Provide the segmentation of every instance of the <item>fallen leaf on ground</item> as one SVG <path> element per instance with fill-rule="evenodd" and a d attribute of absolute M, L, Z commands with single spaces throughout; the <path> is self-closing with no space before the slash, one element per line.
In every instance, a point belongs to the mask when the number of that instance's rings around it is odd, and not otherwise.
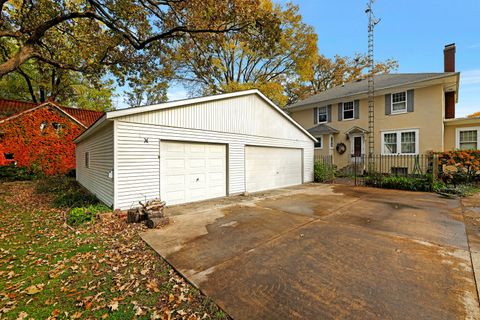
<path fill-rule="evenodd" d="M 25 289 L 26 294 L 31 295 L 37 294 L 43 290 L 43 284 L 38 284 L 40 285 L 34 285 L 30 286 Z"/>
<path fill-rule="evenodd" d="M 109 305 L 110 310 L 113 311 L 117 311 L 119 306 L 119 305 L 118 301 L 112 301 Z"/>

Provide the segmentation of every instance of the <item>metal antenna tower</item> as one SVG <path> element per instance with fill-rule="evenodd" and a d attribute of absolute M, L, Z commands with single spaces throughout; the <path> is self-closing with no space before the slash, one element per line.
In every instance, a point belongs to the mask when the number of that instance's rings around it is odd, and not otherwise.
<path fill-rule="evenodd" d="M 375 91 L 373 71 L 374 71 L 374 28 L 380 21 L 380 19 L 376 19 L 373 10 L 373 4 L 376 0 L 368 0 L 367 7 L 365 11 L 368 17 L 368 57 L 367 55 L 369 69 L 367 77 L 368 83 L 368 148 L 368 152 L 369 156 L 374 155 L 374 142 L 375 144 L 374 135 L 375 137 L 374 128 L 374 120 L 375 112 L 374 107 L 375 101 Z"/>

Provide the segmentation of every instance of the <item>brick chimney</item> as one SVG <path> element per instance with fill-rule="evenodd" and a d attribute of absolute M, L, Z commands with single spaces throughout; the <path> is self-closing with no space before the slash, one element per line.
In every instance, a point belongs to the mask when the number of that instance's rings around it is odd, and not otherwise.
<path fill-rule="evenodd" d="M 455 72 L 455 57 L 456 47 L 454 43 L 453 44 L 449 44 L 445 46 L 444 51 L 444 72 Z M 450 91 L 445 93 L 445 118 L 448 119 L 455 118 L 455 91 Z"/>
<path fill-rule="evenodd" d="M 444 51 L 444 72 L 455 72 L 455 57 L 456 47 L 454 43 L 445 46 Z"/>

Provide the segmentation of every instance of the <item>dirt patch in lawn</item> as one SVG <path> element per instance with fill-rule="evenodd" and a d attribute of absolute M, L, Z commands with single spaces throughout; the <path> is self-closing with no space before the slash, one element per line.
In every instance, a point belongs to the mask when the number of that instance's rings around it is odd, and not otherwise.
<path fill-rule="evenodd" d="M 86 319 L 90 318 L 117 319 L 224 319 L 229 317 L 180 276 L 140 239 L 138 233 L 145 230 L 141 225 L 127 225 L 121 216 L 108 216 L 94 224 L 74 229 L 64 226 L 64 211 L 52 208 L 52 196 L 35 192 L 36 182 L 0 183 L 0 319 L 47 319 Z"/>

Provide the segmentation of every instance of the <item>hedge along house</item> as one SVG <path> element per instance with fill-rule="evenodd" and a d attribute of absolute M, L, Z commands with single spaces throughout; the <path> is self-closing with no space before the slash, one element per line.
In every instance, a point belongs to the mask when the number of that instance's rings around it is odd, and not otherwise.
<path fill-rule="evenodd" d="M 256 89 L 240 92 L 197 98 L 108 112 L 91 127 L 76 139 L 77 147 L 77 180 L 105 203 L 116 209 L 126 209 L 138 205 L 138 201 L 160 197 L 170 205 L 202 200 L 247 192 L 252 192 L 300 184 L 313 181 L 313 153 L 316 139 Z"/>

